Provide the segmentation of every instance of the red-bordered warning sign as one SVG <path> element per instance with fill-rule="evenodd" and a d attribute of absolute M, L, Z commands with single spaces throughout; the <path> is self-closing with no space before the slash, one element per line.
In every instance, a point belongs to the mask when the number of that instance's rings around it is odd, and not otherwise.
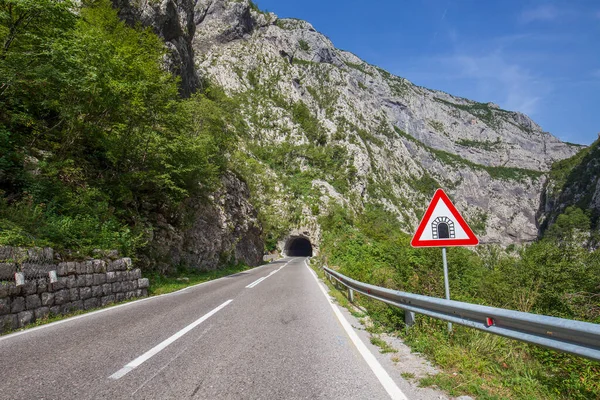
<path fill-rule="evenodd" d="M 476 246 L 479 242 L 476 236 L 445 193 L 442 189 L 438 189 L 435 193 L 415 234 L 411 241 L 411 246 L 416 247 L 439 247 L 462 246 Z"/>

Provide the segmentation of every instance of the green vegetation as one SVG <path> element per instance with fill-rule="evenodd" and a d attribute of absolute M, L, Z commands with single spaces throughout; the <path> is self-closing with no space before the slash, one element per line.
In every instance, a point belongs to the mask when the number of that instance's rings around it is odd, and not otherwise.
<path fill-rule="evenodd" d="M 366 68 L 365 64 L 363 64 L 348 62 L 346 60 L 345 64 L 349 67 L 357 70 L 363 73 L 368 75 L 373 76 L 372 72 L 368 71 Z"/>
<path fill-rule="evenodd" d="M 428 121 L 429 125 L 437 132 L 445 134 L 445 130 L 444 125 L 442 122 L 438 121 Z"/>
<path fill-rule="evenodd" d="M 470 226 L 476 235 L 482 235 L 486 233 L 486 231 L 488 216 L 485 212 L 479 211 L 474 217 L 470 218 L 468 222 Z"/>
<path fill-rule="evenodd" d="M 312 61 L 305 60 L 294 57 L 292 62 L 294 65 L 311 66 L 318 66 L 319 64 L 319 63 Z"/>
<path fill-rule="evenodd" d="M 397 127 L 394 127 L 395 131 L 402 137 L 417 144 L 427 150 L 438 159 L 444 163 L 453 166 L 464 166 L 476 170 L 482 170 L 487 172 L 493 179 L 512 180 L 523 181 L 527 179 L 537 179 L 544 174 L 539 171 L 525 169 L 513 167 L 494 167 L 477 164 L 452 153 L 441 150 L 435 149 L 426 145 Z"/>
<path fill-rule="evenodd" d="M 178 269 L 173 273 L 166 275 L 155 273 L 148 273 L 143 276 L 149 278 L 150 284 L 148 290 L 149 296 L 159 295 L 173 292 L 184 288 L 190 286 L 238 273 L 252 268 L 243 264 L 236 265 L 230 265 L 222 269 L 207 271 L 200 271 L 182 268 Z"/>
<path fill-rule="evenodd" d="M 589 217 L 593 235 L 587 241 L 591 247 L 596 247 L 600 240 L 597 233 L 600 222 L 600 213 L 593 204 L 596 186 L 600 172 L 600 166 L 597 161 L 600 156 L 600 141 L 596 140 L 590 147 L 583 149 L 570 158 L 555 162 L 550 171 L 546 191 L 547 201 L 554 205 L 552 210 L 541 223 L 541 229 L 544 233 L 550 224 L 567 212 L 567 207 L 571 205 L 583 210 L 591 210 L 585 215 Z"/>
<path fill-rule="evenodd" d="M 600 143 L 598 140 L 588 147 L 583 149 L 571 157 L 569 158 L 557 161 L 553 164 L 549 174 L 549 178 L 556 187 L 561 188 L 565 186 L 571 175 L 577 169 L 576 176 L 571 177 L 581 180 L 586 178 L 584 171 L 581 171 L 581 167 L 585 160 L 591 160 L 590 153 L 596 152 Z"/>
<path fill-rule="evenodd" d="M 292 119 L 296 124 L 300 125 L 308 139 L 320 146 L 327 144 L 327 136 L 324 130 L 321 126 L 316 116 L 314 116 L 304 102 L 300 101 L 293 105 L 292 112 Z"/>
<path fill-rule="evenodd" d="M 334 188 L 342 194 L 347 193 L 355 178 L 353 168 L 346 166 L 352 162 L 349 158 L 345 148 L 338 145 L 319 147 L 311 145 L 295 145 L 288 143 L 284 143 L 277 145 L 268 145 L 252 146 L 252 151 L 256 156 L 273 170 L 277 172 L 284 181 L 291 196 L 295 198 L 305 197 L 313 193 L 312 180 L 317 179 L 323 179 L 331 183 Z M 301 168 L 300 160 L 304 161 L 305 169 Z"/>
<path fill-rule="evenodd" d="M 435 97 L 434 100 L 438 102 L 457 109 L 465 111 L 477 118 L 493 129 L 496 129 L 500 127 L 501 120 L 497 114 L 509 113 L 508 111 L 500 109 L 493 108 L 488 104 L 475 102 L 467 104 L 458 104 Z"/>
<path fill-rule="evenodd" d="M 398 351 L 392 347 L 384 340 L 377 336 L 371 336 L 370 341 L 373 345 L 378 346 L 380 349 L 380 353 L 395 353 Z"/>
<path fill-rule="evenodd" d="M 241 126 L 229 116 L 234 115 L 229 100 L 213 87 L 186 100 L 180 99 L 177 80 L 162 68 L 166 49 L 160 38 L 147 29 L 129 27 L 120 21 L 109 0 L 88 0 L 79 8 L 71 2 L 46 0 L 34 1 L 7 0 L 0 4 L 0 74 L 3 78 L 0 97 L 0 244 L 25 246 L 42 245 L 71 249 L 85 255 L 93 248 L 118 249 L 124 254 L 132 255 L 144 244 L 146 234 L 152 227 L 151 212 L 175 210 L 183 199 L 207 193 L 218 186 L 220 173 L 227 165 L 227 155 L 232 144 L 233 128 Z"/>
<path fill-rule="evenodd" d="M 416 190 L 425 196 L 431 196 L 431 193 L 434 193 L 436 189 L 442 186 L 430 175 L 425 171 L 424 171 L 422 176 L 418 178 L 414 178 L 412 177 L 408 179 L 409 186 Z"/>
<path fill-rule="evenodd" d="M 310 49 L 310 47 L 307 41 L 303 39 L 300 39 L 298 42 L 298 44 L 299 48 L 303 51 L 309 51 Z"/>
<path fill-rule="evenodd" d="M 386 81 L 391 90 L 394 95 L 400 97 L 404 97 L 407 93 L 410 88 L 410 84 L 404 79 L 400 77 L 392 75 L 387 71 L 379 67 L 375 67 L 380 74 Z"/>
<path fill-rule="evenodd" d="M 427 386 L 435 384 L 456 396 L 465 394 L 492 399 L 500 398 L 587 399 L 600 397 L 600 363 L 548 350 L 456 325 L 453 334 L 447 334 L 446 323 L 423 316 L 418 316 L 414 327 L 405 329 L 401 310 L 355 294 L 358 303 L 367 309 L 376 332 L 391 332 L 400 336 L 417 352 L 424 354 L 442 368 L 442 373 L 422 380 L 421 384 Z M 577 239 L 576 233 L 590 227 L 584 213 L 574 211 L 562 220 L 554 233 L 520 250 L 518 256 L 500 252 L 486 246 L 475 252 L 460 247 L 448 250 L 451 294 L 455 300 L 600 323 L 598 278 L 600 274 L 600 250 L 588 251 Z M 320 218 L 324 234 L 318 263 L 324 263 L 355 279 L 394 289 L 438 297 L 444 297 L 441 251 L 437 249 L 414 249 L 409 246 L 410 237 L 402 233 L 398 221 L 381 207 L 368 206 L 363 215 L 354 215 L 343 209 L 332 207 L 330 213 Z"/>
<path fill-rule="evenodd" d="M 455 143 L 464 147 L 468 147 L 479 148 L 483 150 L 490 151 L 495 151 L 501 143 L 500 137 L 498 137 L 497 140 L 492 142 L 487 140 L 483 141 L 464 139 L 459 140 Z"/>
<path fill-rule="evenodd" d="M 339 97 L 339 93 L 336 90 L 329 87 L 325 84 L 323 84 L 315 88 L 308 86 L 306 89 L 316 101 L 320 109 L 324 111 L 327 117 L 331 118 L 334 114 L 336 105 Z"/>
<path fill-rule="evenodd" d="M 251 0 L 249 2 L 250 8 L 251 10 L 264 15 L 268 15 L 268 11 L 264 11 L 259 8 L 258 5 Z M 238 1 L 240 0 L 235 0 Z"/>

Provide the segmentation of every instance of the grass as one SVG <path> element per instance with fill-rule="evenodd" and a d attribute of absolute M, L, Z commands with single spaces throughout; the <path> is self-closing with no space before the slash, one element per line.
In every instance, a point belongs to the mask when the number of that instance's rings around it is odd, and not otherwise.
<path fill-rule="evenodd" d="M 220 278 L 226 276 L 245 271 L 249 269 L 254 268 L 243 264 L 239 264 L 222 269 L 204 272 L 192 270 L 180 270 L 175 274 L 167 276 L 158 273 L 146 274 L 143 276 L 149 278 L 150 282 L 150 286 L 148 290 L 149 296 L 154 296 L 173 292 L 184 288 L 190 286 Z"/>
<path fill-rule="evenodd" d="M 313 66 L 318 66 L 319 64 L 319 63 L 312 61 L 305 60 L 295 57 L 294 56 L 293 63 L 294 65 Z"/>
<path fill-rule="evenodd" d="M 398 351 L 397 350 L 390 346 L 387 342 L 380 338 L 376 336 L 371 336 L 370 341 L 372 344 L 377 346 L 381 349 L 379 350 L 381 354 L 389 353 L 395 353 Z"/>
<path fill-rule="evenodd" d="M 573 366 L 573 376 L 568 386 L 558 372 L 549 369 L 536 358 L 531 356 L 531 352 L 548 353 L 548 357 L 559 357 L 561 366 L 571 363 L 572 356 L 556 353 L 531 345 L 496 336 L 458 325 L 454 325 L 454 333 L 448 334 L 445 330 L 445 322 L 422 316 L 418 317 L 416 323 L 412 328 L 395 331 L 388 323 L 389 317 L 383 315 L 390 307 L 378 302 L 355 296 L 355 301 L 367 308 L 369 316 L 374 325 L 367 330 L 372 333 L 371 343 L 379 347 L 381 353 L 396 352 L 385 341 L 374 335 L 384 332 L 393 332 L 399 335 L 413 351 L 423 354 L 442 370 L 439 374 L 419 379 L 419 387 L 438 387 L 452 396 L 468 395 L 483 399 L 578 399 L 595 398 L 600 382 L 592 383 L 598 375 L 598 364 L 591 361 L 584 361 L 588 367 L 583 369 Z M 325 278 L 331 294 L 342 307 L 353 308 L 340 290 L 336 290 Z M 402 373 L 404 379 L 415 379 L 414 373 Z M 313 266 L 322 279 L 325 274 Z M 395 363 L 400 360 L 395 356 Z M 596 391 L 589 388 L 596 387 Z"/>

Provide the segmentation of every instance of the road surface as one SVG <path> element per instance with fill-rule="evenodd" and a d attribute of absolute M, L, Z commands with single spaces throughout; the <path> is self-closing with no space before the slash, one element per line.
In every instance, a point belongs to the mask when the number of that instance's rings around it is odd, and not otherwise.
<path fill-rule="evenodd" d="M 324 293 L 323 285 L 308 267 L 305 258 L 288 258 L 257 268 L 169 294 L 150 298 L 0 338 L 0 398 L 7 399 L 282 399 L 373 399 L 406 398 L 400 390 L 377 360 L 364 337 L 360 339 Z"/>

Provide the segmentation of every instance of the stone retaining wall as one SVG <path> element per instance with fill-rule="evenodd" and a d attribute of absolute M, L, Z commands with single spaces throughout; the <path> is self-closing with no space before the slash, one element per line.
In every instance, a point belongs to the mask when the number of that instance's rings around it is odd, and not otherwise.
<path fill-rule="evenodd" d="M 149 283 L 148 278 L 142 278 L 140 269 L 134 269 L 130 258 L 106 259 L 96 259 L 79 262 L 56 262 L 52 249 L 0 247 L 0 332 L 19 328 L 51 314 L 57 315 L 79 310 L 86 310 L 100 307 L 123 300 L 147 296 Z M 56 282 L 50 282 L 54 270 L 56 274 Z M 22 279 L 22 284 L 18 284 L 16 275 Z"/>

